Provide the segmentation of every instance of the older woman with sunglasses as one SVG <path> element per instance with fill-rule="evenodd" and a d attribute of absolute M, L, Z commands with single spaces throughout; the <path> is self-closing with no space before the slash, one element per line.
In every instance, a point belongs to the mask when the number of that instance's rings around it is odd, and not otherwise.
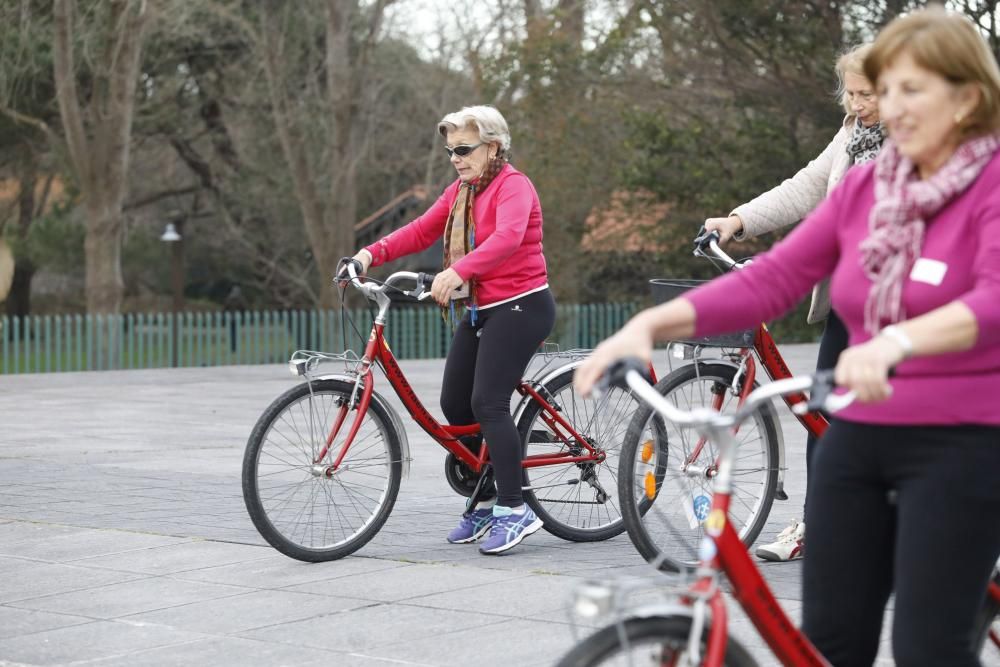
<path fill-rule="evenodd" d="M 443 269 L 434 279 L 430 293 L 441 306 L 454 315 L 456 303 L 467 309 L 457 326 L 444 370 L 441 405 L 445 418 L 453 425 L 480 423 L 488 447 L 496 482 L 497 497 L 466 512 L 457 527 L 446 538 L 451 543 L 472 543 L 489 533 L 479 552 L 486 554 L 502 554 L 542 527 L 542 521 L 524 504 L 522 494 L 521 441 L 510 412 L 510 397 L 535 351 L 552 330 L 555 318 L 555 303 L 548 288 L 545 258 L 542 253 L 542 214 L 539 198 L 530 180 L 509 163 L 511 140 L 506 120 L 494 107 L 476 105 L 444 116 L 437 129 L 446 141 L 445 148 L 458 177 L 423 215 L 354 255 L 364 270 L 425 249 L 443 237 L 444 251 Z"/>

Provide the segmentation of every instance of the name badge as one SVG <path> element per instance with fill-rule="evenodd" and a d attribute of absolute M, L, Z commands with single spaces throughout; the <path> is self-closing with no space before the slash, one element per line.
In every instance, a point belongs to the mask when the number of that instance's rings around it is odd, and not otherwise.
<path fill-rule="evenodd" d="M 913 265 L 910 275 L 910 279 L 914 281 L 939 286 L 942 282 L 948 268 L 947 264 L 938 260 L 923 258 L 918 258 Z"/>

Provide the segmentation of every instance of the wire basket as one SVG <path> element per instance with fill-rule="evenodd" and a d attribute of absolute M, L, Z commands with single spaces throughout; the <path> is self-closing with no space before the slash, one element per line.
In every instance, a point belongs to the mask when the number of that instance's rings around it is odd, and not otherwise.
<path fill-rule="evenodd" d="M 708 282 L 704 280 L 667 278 L 650 280 L 650 288 L 652 297 L 657 304 L 664 303 L 673 299 L 693 288 Z M 717 335 L 686 339 L 678 341 L 695 345 L 710 347 L 752 347 L 756 329 L 744 329 L 735 332 Z"/>

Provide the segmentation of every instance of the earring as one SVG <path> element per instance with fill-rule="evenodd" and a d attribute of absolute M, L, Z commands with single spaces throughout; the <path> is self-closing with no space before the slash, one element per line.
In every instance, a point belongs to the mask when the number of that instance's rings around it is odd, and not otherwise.
<path fill-rule="evenodd" d="M 961 125 L 962 121 L 964 120 L 964 116 L 963 114 L 959 112 L 954 115 L 954 121 L 956 125 Z"/>

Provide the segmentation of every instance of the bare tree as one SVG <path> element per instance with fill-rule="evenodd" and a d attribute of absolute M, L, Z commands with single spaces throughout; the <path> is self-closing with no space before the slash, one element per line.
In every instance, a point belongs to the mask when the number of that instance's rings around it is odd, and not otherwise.
<path fill-rule="evenodd" d="M 336 293 L 330 278 L 339 258 L 354 253 L 354 223 L 357 217 L 357 176 L 359 162 L 370 140 L 372 130 L 366 122 L 366 114 L 378 93 L 377 82 L 369 78 L 372 53 L 378 39 L 385 9 L 393 0 L 377 0 L 365 8 L 358 0 L 325 0 L 323 10 L 325 25 L 322 79 L 310 82 L 312 90 L 291 90 L 288 83 L 302 81 L 288 75 L 295 63 L 290 57 L 288 39 L 298 39 L 288 30 L 300 9 L 280 2 L 268 2 L 261 12 L 260 29 L 263 63 L 276 131 L 292 177 L 304 224 L 321 282 L 320 307 L 333 307 Z M 311 158 L 306 127 L 298 113 L 302 94 L 319 94 L 318 110 L 326 118 L 326 142 L 319 165 Z M 325 174 L 326 182 L 320 181 L 319 174 Z"/>
<path fill-rule="evenodd" d="M 132 123 L 144 30 L 150 16 L 146 0 L 109 0 L 89 5 L 90 14 L 80 17 L 76 0 L 54 0 L 54 30 L 53 49 L 55 90 L 69 157 L 83 201 L 87 227 L 85 244 L 86 264 L 85 276 L 87 309 L 89 313 L 115 313 L 120 311 L 124 288 L 121 270 L 123 216 L 122 209 L 126 192 Z M 79 90 L 75 43 L 78 30 L 84 21 L 99 21 L 99 47 L 87 61 L 89 68 L 89 88 L 83 96 Z"/>

